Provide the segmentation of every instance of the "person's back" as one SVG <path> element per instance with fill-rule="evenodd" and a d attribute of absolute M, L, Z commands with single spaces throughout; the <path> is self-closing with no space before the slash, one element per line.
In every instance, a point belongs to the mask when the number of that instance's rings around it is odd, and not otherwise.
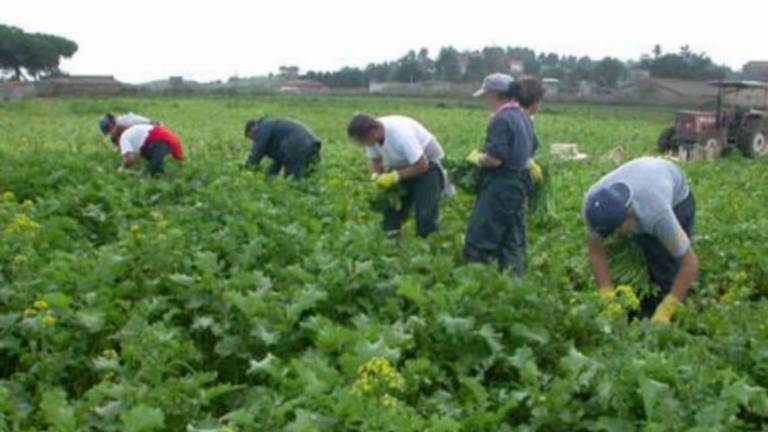
<path fill-rule="evenodd" d="M 629 162 L 608 174 L 598 181 L 588 192 L 585 199 L 598 190 L 616 183 L 624 183 L 630 188 L 632 196 L 632 203 L 636 211 L 639 227 L 643 231 L 650 231 L 660 217 L 682 202 L 689 196 L 690 190 L 684 174 L 678 166 L 671 162 L 663 159 L 648 157 L 644 157 Z"/>
<path fill-rule="evenodd" d="M 268 156 L 274 163 L 267 174 L 276 176 L 284 166 L 286 175 L 300 178 L 304 176 L 311 163 L 316 160 L 321 148 L 321 142 L 308 127 L 294 120 L 278 118 L 262 118 L 261 120 L 249 122 L 246 126 L 246 136 L 253 140 L 253 148 L 246 165 L 251 166 L 258 165 L 264 156 Z"/>

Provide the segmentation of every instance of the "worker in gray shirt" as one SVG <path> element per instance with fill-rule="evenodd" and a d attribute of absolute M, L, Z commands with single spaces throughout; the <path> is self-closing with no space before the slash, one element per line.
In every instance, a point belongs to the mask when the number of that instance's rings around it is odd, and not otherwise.
<path fill-rule="evenodd" d="M 645 255 L 651 281 L 661 289 L 659 295 L 641 300 L 641 314 L 645 317 L 652 316 L 652 322 L 668 323 L 698 276 L 699 262 L 692 246 L 692 236 L 695 218 L 695 200 L 682 170 L 672 162 L 661 159 L 645 157 L 631 161 L 605 176 L 588 191 L 585 200 L 584 216 L 588 226 L 588 246 L 592 268 L 598 283 L 600 294 L 605 298 L 610 298 L 613 291 L 613 285 L 609 270 L 609 259 L 603 246 L 603 240 L 615 234 L 633 235 Z"/>
<path fill-rule="evenodd" d="M 322 145 L 309 128 L 302 124 L 289 119 L 271 118 L 264 117 L 258 120 L 252 120 L 247 122 L 244 129 L 245 137 L 253 141 L 252 150 L 245 164 L 247 168 L 252 168 L 258 165 L 265 156 L 273 161 L 267 173 L 270 176 L 277 176 L 284 168 L 284 176 L 296 179 L 302 179 L 308 172 L 312 164 L 319 160 L 320 152 Z"/>
<path fill-rule="evenodd" d="M 483 177 L 467 231 L 463 256 L 466 263 L 484 263 L 495 261 L 503 272 L 508 270 L 518 276 L 524 275 L 527 243 L 525 213 L 527 196 L 532 190 L 534 181 L 542 181 L 541 170 L 532 158 L 534 149 L 534 131 L 528 115 L 523 111 L 519 103 L 523 88 L 510 76 L 502 74 L 494 74 L 487 77 L 475 96 L 485 98 L 493 113 L 486 132 L 486 143 L 483 151 L 474 150 L 466 160 L 481 167 Z"/>

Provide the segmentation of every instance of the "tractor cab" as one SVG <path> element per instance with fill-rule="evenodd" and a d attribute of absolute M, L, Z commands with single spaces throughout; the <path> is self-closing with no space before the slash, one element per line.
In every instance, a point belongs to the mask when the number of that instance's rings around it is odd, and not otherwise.
<path fill-rule="evenodd" d="M 703 152 L 712 157 L 717 157 L 736 149 L 740 150 L 744 156 L 754 158 L 768 155 L 768 99 L 768 83 L 753 81 L 717 81 L 712 83 L 718 90 L 715 111 L 698 111 L 686 110 L 677 112 L 675 126 L 664 131 L 658 140 L 658 148 L 662 153 L 679 152 L 682 148 L 686 153 Z"/>

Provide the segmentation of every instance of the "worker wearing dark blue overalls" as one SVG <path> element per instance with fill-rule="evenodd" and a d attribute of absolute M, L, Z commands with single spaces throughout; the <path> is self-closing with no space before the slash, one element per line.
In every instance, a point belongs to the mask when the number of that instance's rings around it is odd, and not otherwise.
<path fill-rule="evenodd" d="M 525 270 L 525 254 L 527 246 L 525 211 L 527 196 L 535 183 L 540 183 L 543 179 L 540 168 L 532 158 L 534 138 L 533 124 L 518 103 L 523 88 L 508 75 L 495 74 L 486 78 L 481 89 L 474 95 L 484 97 L 489 103 L 494 114 L 487 129 L 486 144 L 483 152 L 475 150 L 466 159 L 480 166 L 483 171 L 483 178 L 467 231 L 464 252 L 464 261 L 471 263 L 485 263 L 495 261 L 502 271 L 510 271 L 521 277 Z"/>
<path fill-rule="evenodd" d="M 267 173 L 270 176 L 275 176 L 284 170 L 284 176 L 300 180 L 306 176 L 312 164 L 320 158 L 321 143 L 307 127 L 295 121 L 284 119 L 263 118 L 247 122 L 245 128 L 245 137 L 253 140 L 252 152 L 246 162 L 246 167 L 250 168 L 258 165 L 266 155 L 273 161 Z"/>

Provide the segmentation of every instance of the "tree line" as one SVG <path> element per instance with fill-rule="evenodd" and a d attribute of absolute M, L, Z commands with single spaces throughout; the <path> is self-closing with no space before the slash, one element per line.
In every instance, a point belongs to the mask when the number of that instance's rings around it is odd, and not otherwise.
<path fill-rule="evenodd" d="M 0 24 L 0 71 L 6 74 L 10 74 L 12 80 L 20 80 L 37 79 L 44 76 L 52 76 L 61 74 L 59 67 L 62 58 L 70 58 L 78 51 L 78 45 L 74 42 L 63 37 L 40 33 L 29 33 L 19 28 Z"/>
<path fill-rule="evenodd" d="M 344 67 L 335 71 L 309 71 L 303 77 L 322 82 L 332 87 L 363 87 L 372 82 L 391 82 L 414 83 L 429 81 L 443 81 L 457 83 L 477 82 L 490 73 L 512 71 L 521 73 L 559 79 L 567 86 L 575 86 L 584 81 L 592 82 L 607 88 L 616 88 L 632 69 L 647 69 L 652 77 L 703 80 L 723 78 L 733 72 L 726 67 L 717 64 L 705 53 L 695 53 L 686 45 L 677 52 L 664 52 L 661 46 L 656 45 L 651 53 L 643 55 L 640 59 L 627 62 L 611 57 L 596 60 L 586 56 L 561 55 L 554 53 L 537 52 L 531 49 L 518 47 L 487 47 L 480 50 L 462 51 L 450 46 L 442 48 L 434 58 L 425 47 L 418 51 L 413 50 L 397 60 L 369 64 L 366 68 Z"/>

